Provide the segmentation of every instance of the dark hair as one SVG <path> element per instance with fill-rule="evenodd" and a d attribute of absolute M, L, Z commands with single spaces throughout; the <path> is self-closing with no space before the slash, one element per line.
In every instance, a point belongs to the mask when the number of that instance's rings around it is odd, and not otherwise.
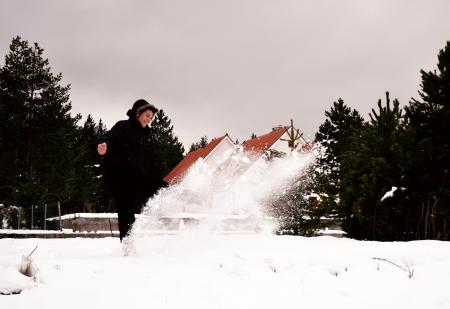
<path fill-rule="evenodd" d="M 147 110 L 151 110 L 155 115 L 158 111 L 158 109 L 153 105 L 149 103 L 146 100 L 142 99 L 138 99 L 133 105 L 132 109 L 128 110 L 127 115 L 131 118 L 137 117 L 141 114 Z"/>

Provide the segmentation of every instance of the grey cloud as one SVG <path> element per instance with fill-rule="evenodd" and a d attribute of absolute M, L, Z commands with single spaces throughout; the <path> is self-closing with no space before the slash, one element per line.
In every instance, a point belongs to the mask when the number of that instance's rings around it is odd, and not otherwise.
<path fill-rule="evenodd" d="M 0 53 L 6 54 L 11 37 L 18 34 L 30 41 L 37 41 L 45 50 L 54 71 L 63 73 L 65 82 L 72 84 L 73 112 L 92 113 L 96 119 L 101 118 L 110 126 L 120 119 L 134 100 L 143 97 L 162 107 L 173 121 L 176 133 L 187 146 L 204 134 L 213 137 L 227 133 L 242 141 L 253 133 L 262 134 L 275 125 L 288 123 L 292 117 L 306 136 L 312 137 L 324 118 L 324 113 L 339 96 L 365 116 L 387 89 L 404 104 L 412 96 L 416 96 L 420 80 L 419 69 L 434 69 L 438 51 L 450 37 L 450 22 L 446 16 L 450 9 L 449 1 L 331 1 L 222 1 L 208 0 L 186 1 L 84 1 L 3 1 L 0 16 Z"/>

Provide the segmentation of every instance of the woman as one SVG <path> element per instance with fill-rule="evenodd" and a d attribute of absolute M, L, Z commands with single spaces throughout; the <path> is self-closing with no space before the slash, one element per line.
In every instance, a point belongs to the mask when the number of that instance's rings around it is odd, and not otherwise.
<path fill-rule="evenodd" d="M 143 139 L 148 135 L 150 130 L 149 125 L 159 109 L 142 99 L 134 103 L 132 109 L 128 110 L 127 114 L 130 119 L 117 122 L 112 128 L 101 140 L 97 148 L 98 153 L 104 157 L 103 166 L 106 185 L 111 194 L 118 213 L 118 217 L 120 237 L 121 242 L 128 234 L 135 219 L 135 211 L 139 211 L 142 206 L 145 202 L 142 188 L 145 177 L 142 167 L 142 160 L 144 156 L 142 152 Z"/>

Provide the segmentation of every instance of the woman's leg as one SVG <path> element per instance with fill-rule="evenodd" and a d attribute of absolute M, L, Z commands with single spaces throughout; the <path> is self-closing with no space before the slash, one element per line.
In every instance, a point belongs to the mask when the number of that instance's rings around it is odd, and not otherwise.
<path fill-rule="evenodd" d="M 134 212 L 135 204 L 133 198 L 127 197 L 122 195 L 114 196 L 114 201 L 117 209 L 118 217 L 119 228 L 120 238 L 121 241 L 128 235 L 135 220 L 135 216 Z"/>

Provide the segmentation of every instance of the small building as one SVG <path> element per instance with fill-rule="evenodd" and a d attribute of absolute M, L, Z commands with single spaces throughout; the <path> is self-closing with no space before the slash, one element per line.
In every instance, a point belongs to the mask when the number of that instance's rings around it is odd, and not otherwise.
<path fill-rule="evenodd" d="M 117 213 L 74 213 L 70 214 L 67 214 L 60 217 L 55 217 L 47 219 L 50 229 L 57 229 L 58 226 L 63 230 L 70 230 L 76 232 L 85 232 L 108 231 L 118 231 L 118 224 Z"/>

